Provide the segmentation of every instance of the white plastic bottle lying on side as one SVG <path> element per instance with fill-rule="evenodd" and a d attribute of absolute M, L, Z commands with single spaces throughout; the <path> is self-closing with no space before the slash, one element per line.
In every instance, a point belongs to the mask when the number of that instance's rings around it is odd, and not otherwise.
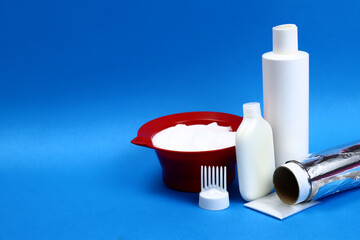
<path fill-rule="evenodd" d="M 277 167 L 284 164 L 286 161 L 305 158 L 308 154 L 309 146 L 309 54 L 298 50 L 298 44 L 297 27 L 293 24 L 286 24 L 277 26 L 273 28 L 273 51 L 262 55 L 263 72 L 264 117 L 270 123 L 274 135 L 275 157 Z"/>
<path fill-rule="evenodd" d="M 241 195 L 244 200 L 249 201 L 257 199 L 270 193 L 273 189 L 272 178 L 275 168 L 274 151 L 272 130 L 270 124 L 262 118 L 259 103 L 253 102 L 255 103 L 247 103 L 243 105 L 244 118 L 236 133 L 236 153 L 238 172 L 239 186 Z"/>

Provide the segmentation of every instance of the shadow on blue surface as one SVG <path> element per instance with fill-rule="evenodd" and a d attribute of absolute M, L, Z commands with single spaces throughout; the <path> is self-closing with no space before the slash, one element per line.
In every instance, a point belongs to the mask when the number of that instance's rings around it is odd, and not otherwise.
<path fill-rule="evenodd" d="M 165 198 L 167 198 L 173 200 L 177 200 L 183 203 L 188 203 L 192 205 L 197 205 L 198 203 L 199 197 L 199 193 L 191 193 L 178 191 L 170 188 L 166 186 L 163 182 L 161 178 L 161 176 L 155 176 L 152 179 L 150 188 L 153 193 Z M 242 199 L 241 195 L 240 195 L 237 183 L 237 179 L 235 179 L 233 183 L 232 183 L 228 186 L 228 190 L 231 203 L 238 203 L 242 204 L 246 203 L 246 201 Z"/>
<path fill-rule="evenodd" d="M 149 181 L 149 188 L 151 192 L 151 193 L 155 194 L 163 198 L 166 198 L 171 201 L 178 201 L 184 203 L 193 205 L 198 203 L 198 193 L 195 193 L 183 192 L 175 190 L 169 187 L 163 182 L 162 178 L 161 173 L 157 173 L 159 174 L 154 174 L 152 178 Z"/>

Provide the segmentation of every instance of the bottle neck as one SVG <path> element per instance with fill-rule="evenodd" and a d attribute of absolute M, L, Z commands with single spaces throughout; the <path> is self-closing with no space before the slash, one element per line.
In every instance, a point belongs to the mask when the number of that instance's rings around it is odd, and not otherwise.
<path fill-rule="evenodd" d="M 243 110 L 244 118 L 261 118 L 260 104 L 257 102 L 251 102 L 243 105 Z"/>

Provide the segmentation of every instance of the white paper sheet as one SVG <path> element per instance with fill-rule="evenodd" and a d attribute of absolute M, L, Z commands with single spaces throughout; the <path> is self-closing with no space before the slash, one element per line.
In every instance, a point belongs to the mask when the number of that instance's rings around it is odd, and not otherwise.
<path fill-rule="evenodd" d="M 312 201 L 307 203 L 303 203 L 294 205 L 288 205 L 284 203 L 280 200 L 275 192 L 266 196 L 250 202 L 243 204 L 247 207 L 261 212 L 268 215 L 272 216 L 281 220 L 297 213 L 311 207 L 320 203 L 319 201 Z"/>

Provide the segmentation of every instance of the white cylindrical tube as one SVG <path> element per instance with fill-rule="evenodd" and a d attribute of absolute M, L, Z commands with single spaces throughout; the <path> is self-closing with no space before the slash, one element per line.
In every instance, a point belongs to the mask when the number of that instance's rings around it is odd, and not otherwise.
<path fill-rule="evenodd" d="M 273 51 L 263 54 L 262 58 L 263 70 L 264 117 L 270 124 L 273 130 L 276 166 L 280 166 L 290 159 L 300 159 L 306 157 L 308 153 L 309 137 L 309 54 L 302 51 L 298 51 L 297 34 L 297 25 L 289 24 L 273 27 Z"/>

